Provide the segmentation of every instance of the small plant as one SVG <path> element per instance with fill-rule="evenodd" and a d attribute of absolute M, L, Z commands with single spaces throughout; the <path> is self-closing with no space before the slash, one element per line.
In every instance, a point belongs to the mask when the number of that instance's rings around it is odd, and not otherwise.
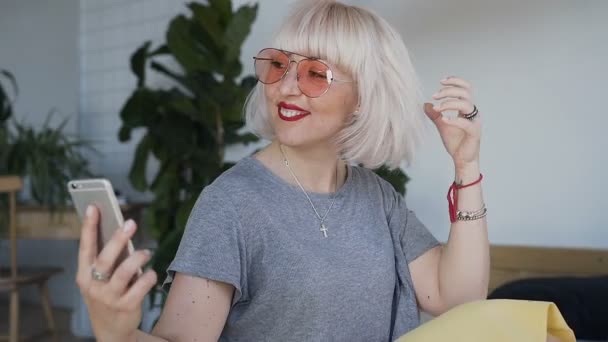
<path fill-rule="evenodd" d="M 37 203 L 52 208 L 67 204 L 69 197 L 66 185 L 69 180 L 76 178 L 93 176 L 88 168 L 88 161 L 80 152 L 84 148 L 94 151 L 89 142 L 66 134 L 62 132 L 69 119 L 65 119 L 56 127 L 51 127 L 50 123 L 54 112 L 50 112 L 41 128 L 37 130 L 22 123 L 14 122 L 14 131 L 11 135 L 11 145 L 7 160 L 11 172 L 28 178 L 31 185 L 31 193 L 33 198 Z"/>

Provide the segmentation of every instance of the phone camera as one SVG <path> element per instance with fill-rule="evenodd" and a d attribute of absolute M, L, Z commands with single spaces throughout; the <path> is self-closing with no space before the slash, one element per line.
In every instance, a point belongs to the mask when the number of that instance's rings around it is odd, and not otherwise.
<path fill-rule="evenodd" d="M 71 184 L 71 188 L 74 189 L 78 189 L 82 186 L 80 184 L 72 183 Z"/>

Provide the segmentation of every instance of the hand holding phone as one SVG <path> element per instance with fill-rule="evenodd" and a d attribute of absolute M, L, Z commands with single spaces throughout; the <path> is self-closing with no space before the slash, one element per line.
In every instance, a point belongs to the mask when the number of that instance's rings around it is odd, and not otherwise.
<path fill-rule="evenodd" d="M 95 335 L 101 341 L 131 341 L 137 338 L 142 315 L 142 304 L 147 294 L 157 283 L 157 274 L 151 269 L 142 274 L 141 269 L 152 257 L 149 251 L 133 251 L 131 239 L 137 228 L 136 224 L 130 220 L 125 224 L 116 198 L 110 182 L 104 179 L 88 179 L 68 182 L 68 187 L 77 211 L 83 222 L 79 249 L 78 266 L 76 281 L 86 304 Z"/>

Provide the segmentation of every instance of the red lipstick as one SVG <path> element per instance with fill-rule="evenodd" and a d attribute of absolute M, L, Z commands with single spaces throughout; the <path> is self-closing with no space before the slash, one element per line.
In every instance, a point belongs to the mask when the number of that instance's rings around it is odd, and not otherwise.
<path fill-rule="evenodd" d="M 311 113 L 301 108 L 296 105 L 283 102 L 278 103 L 278 114 L 281 119 L 287 121 L 297 121 L 310 114 Z M 294 116 L 285 116 L 281 111 L 281 109 L 293 110 L 295 111 L 302 112 Z"/>

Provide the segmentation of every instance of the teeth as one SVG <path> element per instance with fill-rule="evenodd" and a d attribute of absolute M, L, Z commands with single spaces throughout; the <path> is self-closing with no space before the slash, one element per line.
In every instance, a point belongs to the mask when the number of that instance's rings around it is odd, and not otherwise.
<path fill-rule="evenodd" d="M 282 115 L 283 115 L 286 117 L 292 117 L 305 113 L 300 111 L 287 109 L 285 108 L 281 108 L 280 110 Z"/>

